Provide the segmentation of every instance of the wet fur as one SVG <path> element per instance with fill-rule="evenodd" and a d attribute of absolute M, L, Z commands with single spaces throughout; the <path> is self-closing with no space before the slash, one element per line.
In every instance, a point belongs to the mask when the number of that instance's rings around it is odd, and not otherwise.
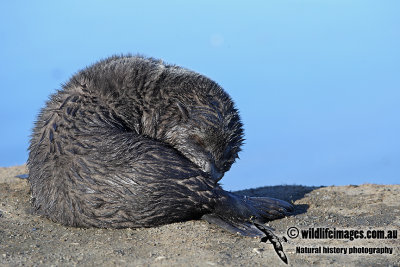
<path fill-rule="evenodd" d="M 249 198 L 237 196 L 222 189 L 218 182 L 238 157 L 243 138 L 243 131 L 238 112 L 228 94 L 216 83 L 197 73 L 150 58 L 126 55 L 112 57 L 99 62 L 79 72 L 59 91 L 52 95 L 39 115 L 32 134 L 28 164 L 33 206 L 37 212 L 56 222 L 69 226 L 115 228 L 132 227 L 148 227 L 202 217 L 233 232 L 243 229 L 243 235 L 258 235 L 251 222 L 263 222 L 284 216 L 292 207 L 285 202 L 267 198 Z"/>

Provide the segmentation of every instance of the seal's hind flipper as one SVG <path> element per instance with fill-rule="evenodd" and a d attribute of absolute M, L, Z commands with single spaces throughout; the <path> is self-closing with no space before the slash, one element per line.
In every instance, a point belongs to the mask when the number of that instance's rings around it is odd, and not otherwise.
<path fill-rule="evenodd" d="M 256 237 L 266 237 L 265 233 L 257 228 L 253 223 L 240 221 L 229 220 L 225 218 L 222 218 L 216 214 L 207 214 L 202 216 L 202 219 L 210 223 L 217 225 L 222 228 L 234 234 L 239 234 L 243 236 Z"/>
<path fill-rule="evenodd" d="M 262 224 L 259 224 L 255 222 L 254 225 L 261 231 L 265 234 L 265 237 L 261 238 L 261 242 L 267 243 L 265 242 L 270 241 L 271 243 L 274 247 L 274 249 L 281 260 L 287 264 L 288 264 L 288 260 L 286 255 L 283 250 L 283 247 L 281 243 L 281 239 L 274 234 L 270 227 L 268 227 Z M 282 240 L 286 241 L 288 240 L 284 239 Z"/>
<path fill-rule="evenodd" d="M 285 201 L 273 198 L 267 197 L 244 197 L 245 201 L 250 204 L 255 208 L 263 212 L 264 216 L 263 217 L 268 221 L 285 217 L 294 211 L 294 206 L 289 203 Z"/>
<path fill-rule="evenodd" d="M 283 247 L 280 240 L 286 241 L 286 239 L 281 239 L 273 233 L 273 229 L 263 224 L 255 222 L 251 222 L 237 221 L 232 219 L 222 218 L 216 214 L 207 214 L 202 216 L 202 219 L 210 223 L 217 225 L 222 228 L 234 234 L 239 234 L 244 236 L 255 237 L 261 237 L 260 241 L 264 243 L 270 241 L 280 259 L 287 264 L 288 262 L 287 258 L 283 250 Z"/>

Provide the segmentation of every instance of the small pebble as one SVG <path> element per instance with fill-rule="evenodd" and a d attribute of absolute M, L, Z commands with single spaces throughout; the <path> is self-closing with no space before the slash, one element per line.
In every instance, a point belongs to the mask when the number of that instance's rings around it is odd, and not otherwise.
<path fill-rule="evenodd" d="M 262 254 L 260 253 L 264 250 L 263 249 L 259 248 L 253 248 L 253 251 L 258 254 Z"/>

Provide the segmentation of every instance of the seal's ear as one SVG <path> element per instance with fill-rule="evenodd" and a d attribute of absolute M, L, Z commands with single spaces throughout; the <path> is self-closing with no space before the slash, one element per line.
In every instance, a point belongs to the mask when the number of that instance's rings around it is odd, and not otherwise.
<path fill-rule="evenodd" d="M 189 118 L 189 112 L 186 106 L 182 103 L 178 101 L 176 104 L 179 109 L 181 115 L 181 119 L 184 121 L 187 121 Z"/>

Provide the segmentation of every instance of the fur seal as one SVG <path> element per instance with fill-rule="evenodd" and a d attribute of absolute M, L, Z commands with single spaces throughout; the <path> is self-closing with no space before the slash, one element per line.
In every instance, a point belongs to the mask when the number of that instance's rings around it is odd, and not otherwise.
<path fill-rule="evenodd" d="M 231 232 L 249 236 L 265 236 L 265 232 L 256 225 L 287 215 L 293 208 L 288 202 L 270 198 L 243 197 L 223 190 L 218 182 L 237 159 L 243 139 L 243 128 L 238 112 L 231 98 L 217 83 L 195 72 L 151 58 L 140 56 L 125 55 L 110 57 L 78 72 L 51 97 L 39 114 L 30 140 L 28 166 L 33 207 L 37 213 L 63 225 L 81 227 L 122 228 L 151 227 L 176 222 L 200 218 L 216 224 Z"/>

